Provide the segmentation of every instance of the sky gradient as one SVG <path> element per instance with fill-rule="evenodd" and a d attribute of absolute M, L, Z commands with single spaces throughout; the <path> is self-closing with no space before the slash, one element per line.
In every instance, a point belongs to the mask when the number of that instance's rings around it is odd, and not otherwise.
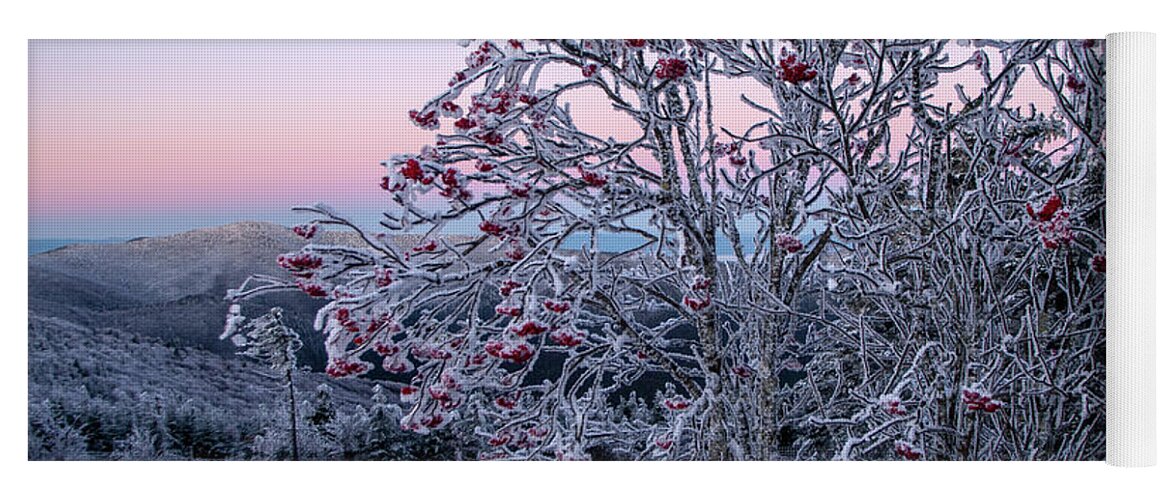
<path fill-rule="evenodd" d="M 29 42 L 29 239 L 101 239 L 159 235 L 243 220 L 263 220 L 292 225 L 304 219 L 288 210 L 291 206 L 325 202 L 362 224 L 374 224 L 388 198 L 376 187 L 384 171 L 378 164 L 395 153 L 414 152 L 434 140 L 434 132 L 413 127 L 406 115 L 443 90 L 470 50 L 451 40 L 34 40 Z M 610 109 L 605 99 L 589 96 L 596 88 L 567 92 L 578 127 L 594 135 L 630 141 L 641 133 L 634 122 Z M 770 102 L 767 89 L 749 82 L 713 85 L 715 123 L 739 131 L 765 117 L 738 100 L 743 93 L 760 102 Z M 976 93 L 982 84 L 974 71 L 943 76 L 934 99 L 954 101 L 954 84 L 959 83 Z M 1051 108 L 1051 99 L 1042 92 L 1026 92 L 1023 101 Z M 966 60 L 974 50 L 951 45 L 948 53 L 954 63 Z M 581 78 L 552 67 L 542 81 Z M 891 122 L 898 129 L 910 130 L 909 116 Z M 896 131 L 892 145 L 896 151 L 905 138 Z"/>
<path fill-rule="evenodd" d="M 467 50 L 450 41 L 78 41 L 29 41 L 29 152 L 30 238 L 98 238 L 152 235 L 246 219 L 297 222 L 287 207 L 324 201 L 346 211 L 378 213 L 380 162 L 396 151 L 416 151 L 434 135 L 410 125 L 405 116 L 445 86 L 452 72 L 460 67 Z"/>

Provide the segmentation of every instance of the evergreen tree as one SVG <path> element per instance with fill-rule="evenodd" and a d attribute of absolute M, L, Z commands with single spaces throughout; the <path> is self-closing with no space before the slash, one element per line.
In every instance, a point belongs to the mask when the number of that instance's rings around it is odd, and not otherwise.
<path fill-rule="evenodd" d="M 367 441 L 368 459 L 381 459 L 379 460 L 402 458 L 402 452 L 395 447 L 402 443 L 402 431 L 400 427 L 401 409 L 396 405 L 390 404 L 380 384 L 375 384 L 368 424 L 369 433 Z"/>
<path fill-rule="evenodd" d="M 308 421 L 320 437 L 329 440 L 333 438 L 330 424 L 337 418 L 337 411 L 335 407 L 332 394 L 333 390 L 329 385 L 322 383 L 317 386 L 312 405 L 306 413 Z"/>
<path fill-rule="evenodd" d="M 296 399 L 293 375 L 296 370 L 296 353 L 303 345 L 297 332 L 285 326 L 282 320 L 283 309 L 274 307 L 265 315 L 254 319 L 246 324 L 241 334 L 239 326 L 243 321 L 232 321 L 239 317 L 239 307 L 234 305 L 230 310 L 230 316 L 227 327 L 221 338 L 229 338 L 238 346 L 244 349 L 240 354 L 269 363 L 274 372 L 283 373 L 288 391 L 288 405 L 290 429 L 289 433 L 293 460 L 299 460 L 299 452 L 297 440 L 297 424 Z"/>

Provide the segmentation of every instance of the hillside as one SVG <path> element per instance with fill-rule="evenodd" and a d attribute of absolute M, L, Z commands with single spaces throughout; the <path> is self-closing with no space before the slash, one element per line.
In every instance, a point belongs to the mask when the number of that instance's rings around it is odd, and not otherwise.
<path fill-rule="evenodd" d="M 113 329 L 91 329 L 63 320 L 32 315 L 29 319 L 29 374 L 30 401 L 37 401 L 52 395 L 53 390 L 82 391 L 89 397 L 112 399 L 144 393 L 161 394 L 180 394 L 196 403 L 214 406 L 226 412 L 245 414 L 257 411 L 257 403 L 280 402 L 284 394 L 283 380 L 267 370 L 266 365 L 241 357 L 226 358 L 196 348 L 167 346 L 149 337 Z M 369 402 L 371 384 L 356 380 L 333 380 L 320 373 L 301 373 L 297 380 L 297 390 L 309 394 L 319 384 L 329 381 L 338 402 L 349 405 Z"/>
<path fill-rule="evenodd" d="M 166 346 L 154 338 L 112 329 L 90 329 L 61 319 L 30 315 L 29 322 L 28 378 L 29 442 L 29 460 L 60 459 L 288 459 L 286 390 L 282 380 L 258 362 L 238 357 L 228 358 L 191 347 Z M 456 448 L 449 445 L 450 435 L 423 437 L 398 428 L 399 409 L 394 404 L 378 407 L 371 397 L 373 384 L 364 380 L 333 380 L 320 373 L 301 373 L 296 378 L 301 456 L 308 459 L 409 459 L 450 458 Z M 322 385 L 328 387 L 330 397 L 325 405 L 320 398 Z"/>
<path fill-rule="evenodd" d="M 29 257 L 29 309 L 31 313 L 65 319 L 90 328 L 115 328 L 161 339 L 176 345 L 191 346 L 230 356 L 235 350 L 232 344 L 218 340 L 227 306 L 223 299 L 226 290 L 239 285 L 248 275 L 260 273 L 282 275 L 274 257 L 301 248 L 306 242 L 281 225 L 257 222 L 242 222 L 219 227 L 200 229 L 169 236 L 136 239 L 125 243 L 72 245 Z M 321 302 L 298 294 L 265 297 L 247 305 L 249 312 L 262 311 L 273 306 L 285 307 L 290 324 L 307 340 L 302 359 L 318 370 L 324 363 L 318 335 L 311 328 L 313 318 Z M 357 242 L 355 237 L 346 233 L 322 231 L 316 241 L 332 244 Z"/>
<path fill-rule="evenodd" d="M 286 458 L 283 412 L 284 389 L 281 381 L 262 364 L 236 355 L 232 343 L 219 340 L 227 307 L 223 294 L 253 273 L 281 274 L 275 256 L 301 248 L 306 242 L 286 228 L 273 224 L 246 222 L 153 238 L 141 238 L 124 243 L 72 245 L 29 257 L 29 458 L 141 458 L 144 448 L 147 458 Z M 261 298 L 245 305 L 250 315 L 276 305 L 285 308 L 287 323 L 300 333 L 306 345 L 297 355 L 313 371 L 300 374 L 297 382 L 300 404 L 308 413 L 321 383 L 330 386 L 340 428 L 304 425 L 302 456 L 321 458 L 400 457 L 449 453 L 454 448 L 399 431 L 394 407 L 376 411 L 371 405 L 372 380 L 332 380 L 319 372 L 325 363 L 321 336 L 310 327 L 321 301 L 292 293 Z M 329 244 L 358 244 L 351 234 L 321 231 L 313 242 Z M 382 437 L 365 434 L 363 422 L 381 420 Z M 390 401 L 397 400 L 397 390 L 388 382 Z M 405 237 L 401 244 L 413 245 L 416 237 Z"/>

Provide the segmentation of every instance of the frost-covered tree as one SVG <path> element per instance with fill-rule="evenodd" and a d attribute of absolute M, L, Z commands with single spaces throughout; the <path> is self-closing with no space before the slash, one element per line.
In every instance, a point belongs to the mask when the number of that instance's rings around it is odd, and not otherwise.
<path fill-rule="evenodd" d="M 402 454 L 397 452 L 396 445 L 400 442 L 399 435 L 402 431 L 399 427 L 399 422 L 402 416 L 400 407 L 389 404 L 389 398 L 383 392 L 381 384 L 376 384 L 371 400 L 372 404 L 368 412 L 369 419 L 367 425 L 368 431 L 366 445 L 368 452 L 367 457 L 374 459 L 386 459 L 401 458 Z"/>
<path fill-rule="evenodd" d="M 234 306 L 230 309 L 225 330 L 220 339 L 230 339 L 234 344 L 243 349 L 239 354 L 268 363 L 272 370 L 284 377 L 288 392 L 287 406 L 289 427 L 289 439 L 293 461 L 299 459 L 299 453 L 297 429 L 297 402 L 294 381 L 294 374 L 297 369 L 296 353 L 303 345 L 298 334 L 283 323 L 282 318 L 283 312 L 281 308 L 273 308 L 266 314 L 245 323 L 238 306 Z"/>
<path fill-rule="evenodd" d="M 404 379 L 402 428 L 425 433 L 470 421 L 490 449 L 482 458 L 586 458 L 603 454 L 639 458 L 696 459 L 928 458 L 933 459 L 1069 459 L 1102 454 L 1104 244 L 1103 55 L 1098 41 L 758 40 L 512 40 L 479 42 L 439 95 L 409 114 L 414 125 L 437 132 L 434 145 L 388 158 L 381 184 L 389 200 L 378 232 L 359 226 L 327 206 L 301 207 L 313 220 L 294 231 L 311 241 L 320 226 L 351 229 L 362 246 L 312 244 L 277 260 L 291 277 L 255 276 L 228 294 L 233 303 L 261 293 L 296 290 L 330 300 L 318 314 L 333 377 L 359 376 L 377 368 Z M 629 402 L 639 392 L 657 395 L 648 407 Z"/>
<path fill-rule="evenodd" d="M 308 418 L 311 424 L 320 428 L 324 428 L 333 421 L 337 414 L 332 395 L 333 390 L 328 384 L 322 383 L 317 386 L 311 411 L 308 414 Z"/>
<path fill-rule="evenodd" d="M 165 449 L 159 436 L 146 428 L 138 427 L 133 427 L 126 439 L 120 442 L 112 457 L 119 460 L 143 461 L 148 460 L 159 460 L 165 457 Z"/>
<path fill-rule="evenodd" d="M 351 411 L 340 412 L 329 425 L 327 431 L 334 446 L 334 451 L 339 458 L 346 460 L 361 459 L 366 448 L 367 438 L 369 434 L 369 415 L 365 407 L 355 405 Z"/>

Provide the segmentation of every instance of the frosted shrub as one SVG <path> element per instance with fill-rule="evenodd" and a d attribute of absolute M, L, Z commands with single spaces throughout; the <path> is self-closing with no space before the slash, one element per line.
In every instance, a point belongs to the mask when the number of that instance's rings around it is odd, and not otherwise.
<path fill-rule="evenodd" d="M 311 219 L 297 233 L 312 239 L 312 228 L 353 230 L 363 245 L 307 244 L 301 252 L 279 257 L 288 277 L 255 276 L 228 295 L 234 303 L 262 293 L 290 291 L 328 299 L 317 317 L 335 378 L 384 371 L 403 380 L 401 427 L 424 435 L 469 424 L 494 459 L 563 459 L 614 456 L 662 459 L 1064 459 L 1099 457 L 1103 451 L 1103 279 L 1092 259 L 1103 249 L 1103 55 L 1098 45 L 1073 41 L 787 40 L 512 40 L 479 42 L 445 88 L 404 118 L 437 135 L 421 151 L 396 153 L 384 162 L 385 215 L 377 232 L 359 226 L 327 206 L 299 207 Z M 634 413 L 619 402 L 669 386 L 678 390 Z M 979 386 L 994 396 L 973 412 L 963 389 Z"/>

